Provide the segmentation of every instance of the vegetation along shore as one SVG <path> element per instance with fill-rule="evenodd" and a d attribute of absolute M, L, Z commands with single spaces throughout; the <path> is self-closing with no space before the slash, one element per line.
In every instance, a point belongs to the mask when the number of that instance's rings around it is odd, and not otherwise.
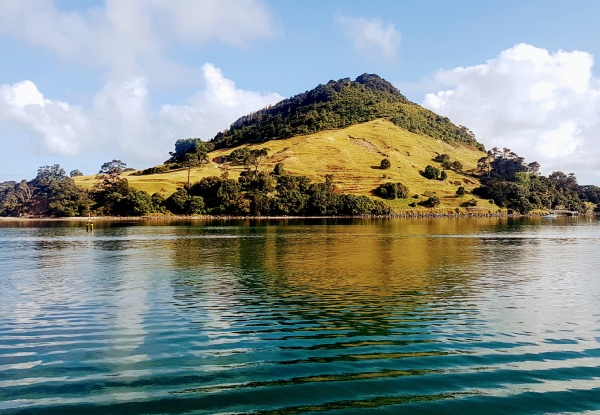
<path fill-rule="evenodd" d="M 33 180 L 0 182 L 0 216 L 17 218 L 64 217 L 158 218 L 380 216 L 416 217 L 518 215 L 561 211 L 571 213 L 594 213 L 600 203 L 600 187 L 578 184 L 575 176 L 558 171 L 546 176 L 540 174 L 540 164 L 527 161 L 507 148 L 486 150 L 467 127 L 460 126 L 406 99 L 393 85 L 376 75 L 364 74 L 353 81 L 348 78 L 332 81 L 241 118 L 211 139 L 185 138 L 176 140 L 173 150 L 163 164 L 136 171 L 120 160 L 106 161 L 95 175 L 86 175 L 78 170 L 67 173 L 58 165 L 41 166 Z"/>

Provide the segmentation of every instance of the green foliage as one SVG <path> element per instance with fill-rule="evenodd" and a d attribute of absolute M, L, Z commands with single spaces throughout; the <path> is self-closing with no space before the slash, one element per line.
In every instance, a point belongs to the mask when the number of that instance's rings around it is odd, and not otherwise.
<path fill-rule="evenodd" d="M 444 170 L 443 169 L 440 173 L 439 178 L 440 181 L 443 181 L 447 179 L 447 172 Z"/>
<path fill-rule="evenodd" d="M 432 159 L 433 161 L 441 163 L 441 164 L 444 169 L 453 170 L 457 172 L 461 172 L 463 168 L 463 166 L 461 162 L 457 160 L 455 161 L 451 161 L 450 156 L 447 154 L 440 154 L 438 155 Z"/>
<path fill-rule="evenodd" d="M 389 169 L 391 167 L 391 163 L 389 159 L 385 158 L 381 160 L 380 165 L 380 169 L 385 170 Z"/>
<path fill-rule="evenodd" d="M 309 134 L 329 129 L 336 129 L 381 118 L 386 118 L 401 127 L 418 134 L 427 135 L 449 143 L 456 142 L 483 149 L 469 130 L 452 124 L 449 119 L 442 117 L 407 100 L 393 85 L 376 75 L 363 74 L 354 81 L 346 78 L 320 85 L 312 90 L 294 96 L 269 107 L 240 118 L 231 125 L 229 129 L 216 135 L 211 141 L 216 148 L 233 147 L 246 143 L 254 143 L 277 139 L 283 139 L 298 135 Z"/>
<path fill-rule="evenodd" d="M 119 175 L 127 168 L 127 164 L 119 160 L 114 159 L 111 161 L 103 163 L 100 169 L 98 174 L 105 175 Z"/>
<path fill-rule="evenodd" d="M 204 200 L 201 196 L 191 196 L 186 189 L 180 189 L 168 197 L 164 202 L 164 206 L 171 212 L 177 214 L 183 214 L 187 215 L 202 214 L 206 213 L 206 207 Z"/>
<path fill-rule="evenodd" d="M 401 183 L 394 183 L 388 182 L 382 185 L 375 189 L 375 193 L 382 198 L 392 200 L 398 198 L 408 198 L 409 191 L 407 187 Z"/>
<path fill-rule="evenodd" d="M 76 169 L 75 169 L 71 171 L 69 175 L 71 178 L 81 176 L 83 176 L 83 174 L 80 170 Z"/>
<path fill-rule="evenodd" d="M 241 197 L 241 184 L 232 179 L 223 178 L 212 176 L 203 179 L 191 185 L 188 192 L 192 196 L 198 196 L 202 197 L 208 213 L 224 214 L 227 213 L 239 213 Z"/>
<path fill-rule="evenodd" d="M 158 165 L 160 166 L 151 167 L 137 172 L 132 175 L 146 175 L 157 174 L 166 172 L 170 170 L 170 166 L 168 165 Z"/>
<path fill-rule="evenodd" d="M 456 192 L 456 196 L 458 197 L 461 197 L 465 195 L 466 191 L 464 186 L 459 186 Z"/>
<path fill-rule="evenodd" d="M 58 164 L 50 166 L 43 166 L 39 168 L 37 176 L 27 184 L 27 189 L 23 182 L 17 186 L 17 194 L 24 195 L 30 194 L 27 203 L 27 207 L 22 211 L 30 214 L 48 216 L 77 216 L 87 213 L 92 203 L 87 192 L 77 187 L 75 183 Z"/>
<path fill-rule="evenodd" d="M 474 190 L 475 194 L 488 199 L 493 199 L 498 206 L 514 211 L 525 213 L 535 209 L 564 209 L 581 212 L 586 212 L 586 207 L 584 201 L 586 196 L 578 184 L 574 175 L 561 172 L 553 172 L 548 178 L 536 174 L 540 166 L 536 163 L 525 164 L 524 160 L 506 148 L 501 153 L 497 148 L 489 152 L 490 160 L 490 170 L 485 177 L 481 178 L 482 186 Z"/>
<path fill-rule="evenodd" d="M 436 180 L 439 178 L 440 174 L 440 170 L 437 168 L 430 165 L 428 165 L 424 170 L 422 173 L 423 177 L 424 177 L 431 180 Z"/>
<path fill-rule="evenodd" d="M 434 208 L 441 204 L 440 198 L 434 195 L 429 197 L 425 200 L 418 203 L 419 205 L 430 208 Z"/>
<path fill-rule="evenodd" d="M 141 216 L 146 215 L 153 212 L 154 208 L 151 196 L 147 192 L 143 191 L 135 190 L 130 190 L 124 198 L 123 201 L 123 213 L 128 216 Z"/>
<path fill-rule="evenodd" d="M 189 138 L 185 139 L 178 139 L 175 144 L 175 152 L 168 152 L 171 156 L 164 164 L 184 164 L 190 160 L 198 160 L 198 163 L 208 162 L 208 153 L 214 149 L 213 144 L 204 142 L 199 138 Z"/>
<path fill-rule="evenodd" d="M 472 207 L 477 206 L 478 202 L 476 199 L 473 198 L 469 200 L 462 203 L 461 206 L 464 207 Z"/>
<path fill-rule="evenodd" d="M 302 215 L 305 213 L 309 198 L 308 191 L 312 182 L 306 176 L 297 176 L 283 175 L 278 178 L 276 189 L 277 193 L 273 205 L 273 213 L 277 215 Z"/>
<path fill-rule="evenodd" d="M 438 162 L 443 164 L 445 163 L 449 163 L 450 161 L 450 156 L 447 154 L 440 154 L 438 155 L 432 159 L 433 161 Z"/>

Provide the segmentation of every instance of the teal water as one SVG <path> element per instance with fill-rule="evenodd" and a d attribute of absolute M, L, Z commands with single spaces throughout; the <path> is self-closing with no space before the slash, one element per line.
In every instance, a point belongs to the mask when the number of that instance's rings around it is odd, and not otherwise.
<path fill-rule="evenodd" d="M 539 414 L 592 413 L 600 410 L 600 221 L 591 218 L 467 219 L 437 219 L 187 222 L 99 224 L 92 234 L 80 223 L 0 223 L 0 413 L 5 414 L 458 414 Z"/>

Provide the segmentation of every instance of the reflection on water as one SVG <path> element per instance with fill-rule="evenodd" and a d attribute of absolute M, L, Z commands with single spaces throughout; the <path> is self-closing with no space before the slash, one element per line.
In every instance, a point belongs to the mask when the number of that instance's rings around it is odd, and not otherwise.
<path fill-rule="evenodd" d="M 0 292 L 0 410 L 7 414 L 154 413 L 234 414 L 399 413 L 562 413 L 600 410 L 600 310 L 598 278 L 600 231 L 597 220 L 561 218 L 548 223 L 536 218 L 402 219 L 178 222 L 121 224 L 101 223 L 92 234 L 71 223 L 0 223 Z"/>

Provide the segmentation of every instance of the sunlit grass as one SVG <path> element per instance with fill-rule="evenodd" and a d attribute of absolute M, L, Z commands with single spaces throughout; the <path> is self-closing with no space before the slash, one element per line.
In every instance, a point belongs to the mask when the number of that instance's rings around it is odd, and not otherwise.
<path fill-rule="evenodd" d="M 432 193 L 441 199 L 440 209 L 449 208 L 453 211 L 462 203 L 472 198 L 471 191 L 480 184 L 478 180 L 467 173 L 476 168 L 478 159 L 485 154 L 478 150 L 448 143 L 411 133 L 386 120 L 376 120 L 342 129 L 325 131 L 309 135 L 248 145 L 252 148 L 267 148 L 269 153 L 260 170 L 270 172 L 277 163 L 283 163 L 285 171 L 291 174 L 307 176 L 315 182 L 324 180 L 325 175 L 332 174 L 337 187 L 344 193 L 372 196 L 375 188 L 384 182 L 401 182 L 408 186 L 411 198 L 389 202 L 393 210 L 423 209 L 409 205 L 425 199 Z M 139 176 L 127 173 L 123 175 L 132 187 L 152 193 L 159 192 L 166 196 L 172 193 L 187 182 L 187 169 Z M 428 180 L 419 173 L 429 164 L 441 169 L 440 164 L 432 161 L 435 156 L 442 153 L 449 154 L 451 161 L 460 160 L 466 173 L 462 174 L 447 170 L 448 177 L 446 181 Z M 192 183 L 209 176 L 221 176 L 226 169 L 230 178 L 237 179 L 244 166 L 226 164 L 226 168 L 211 161 L 191 170 L 190 179 Z M 76 178 L 78 185 L 89 188 L 96 182 L 92 175 Z M 210 159 L 231 153 L 232 149 L 222 149 L 209 154 Z M 479 209 L 498 209 L 486 200 L 478 200 Z M 383 170 L 378 167 L 383 158 L 388 158 L 391 163 L 391 169 Z M 464 186 L 468 193 L 459 199 L 455 195 L 458 186 Z"/>

